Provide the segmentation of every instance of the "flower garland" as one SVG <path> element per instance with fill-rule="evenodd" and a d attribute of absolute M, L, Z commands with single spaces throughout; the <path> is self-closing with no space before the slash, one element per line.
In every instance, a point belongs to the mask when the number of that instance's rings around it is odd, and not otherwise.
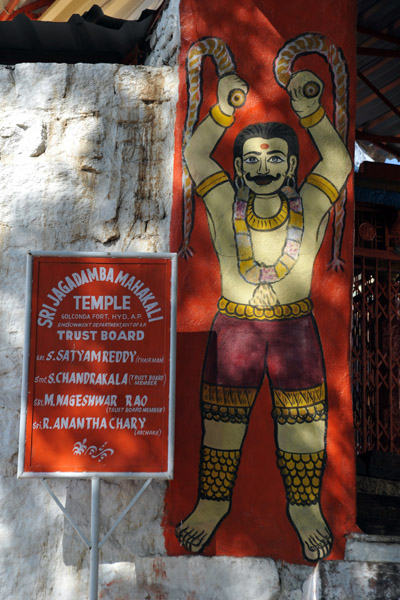
<path fill-rule="evenodd" d="M 275 306 L 278 302 L 277 297 L 271 285 L 287 276 L 297 262 L 300 252 L 304 229 L 303 208 L 301 197 L 294 188 L 287 186 L 282 187 L 280 191 L 283 202 L 287 201 L 289 205 L 289 216 L 285 243 L 281 254 L 274 264 L 268 266 L 254 260 L 250 229 L 246 216 L 248 212 L 248 205 L 254 198 L 250 198 L 250 190 L 244 186 L 239 188 L 235 198 L 233 213 L 235 240 L 237 251 L 239 273 L 247 283 L 257 286 L 253 294 L 250 305 Z"/>

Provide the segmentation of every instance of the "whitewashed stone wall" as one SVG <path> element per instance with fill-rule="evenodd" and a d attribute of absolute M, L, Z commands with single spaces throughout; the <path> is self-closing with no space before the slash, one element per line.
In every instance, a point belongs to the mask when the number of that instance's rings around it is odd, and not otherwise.
<path fill-rule="evenodd" d="M 177 65 L 178 61 L 180 46 L 180 27 L 179 8 L 180 0 L 170 0 L 166 5 L 159 20 L 150 37 L 150 43 L 151 53 L 145 61 L 146 65 L 159 67 L 164 65 L 173 66 Z"/>
<path fill-rule="evenodd" d="M 87 551 L 38 481 L 16 480 L 16 474 L 25 304 L 25 265 L 27 250 L 90 251 L 167 251 L 171 208 L 174 137 L 173 127 L 177 94 L 177 71 L 171 68 L 124 67 L 113 65 L 76 65 L 22 64 L 12 68 L 0 67 L 0 290 L 0 394 L 1 420 L 0 452 L 1 470 L 0 488 L 1 506 L 0 598 L 9 600 L 62 598 L 74 600 L 87 597 Z M 124 563 L 123 572 L 129 574 L 130 590 L 135 580 L 135 556 L 152 556 L 165 553 L 161 524 L 165 483 L 153 483 L 151 488 L 104 547 L 102 558 L 108 565 L 105 576 L 107 583 L 121 570 L 114 564 Z M 102 483 L 102 522 L 104 531 L 132 498 L 138 486 L 133 481 Z M 88 503 L 91 495 L 86 482 L 56 482 L 54 487 L 61 500 L 88 534 Z M 103 598 L 118 598 L 111 585 L 104 588 Z"/>

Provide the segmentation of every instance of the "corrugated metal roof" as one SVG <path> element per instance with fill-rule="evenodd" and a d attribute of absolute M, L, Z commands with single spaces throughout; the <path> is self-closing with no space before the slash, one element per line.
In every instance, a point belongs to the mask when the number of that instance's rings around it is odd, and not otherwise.
<path fill-rule="evenodd" d="M 369 143 L 373 142 L 381 148 L 392 153 L 400 158 L 400 0 L 358 0 L 357 52 L 357 67 L 358 71 L 357 92 L 357 112 L 356 117 L 357 139 Z"/>

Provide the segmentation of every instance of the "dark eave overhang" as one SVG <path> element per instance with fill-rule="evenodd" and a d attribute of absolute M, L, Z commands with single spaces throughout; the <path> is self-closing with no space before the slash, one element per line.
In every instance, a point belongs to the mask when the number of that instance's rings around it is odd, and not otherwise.
<path fill-rule="evenodd" d="M 74 15 L 66 23 L 37 21 L 30 20 L 25 14 L 18 14 L 12 21 L 0 22 L 0 64 L 9 65 L 25 62 L 88 63 L 118 63 L 127 64 L 134 62 L 133 55 L 138 51 L 145 40 L 156 15 L 157 11 L 145 10 L 138 21 L 128 21 L 105 16 L 100 7 L 96 6 L 82 16 Z"/>

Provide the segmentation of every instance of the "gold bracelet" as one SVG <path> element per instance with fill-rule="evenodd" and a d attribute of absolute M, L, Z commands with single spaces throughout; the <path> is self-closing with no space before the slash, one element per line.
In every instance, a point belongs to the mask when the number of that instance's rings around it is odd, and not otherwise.
<path fill-rule="evenodd" d="M 324 109 L 321 105 L 315 112 L 308 116 L 303 118 L 300 118 L 300 124 L 305 128 L 309 128 L 314 126 L 320 122 L 323 118 L 325 116 L 325 112 Z"/>
<path fill-rule="evenodd" d="M 332 204 L 337 200 L 339 196 L 339 192 L 333 184 L 326 178 L 320 175 L 315 173 L 310 173 L 306 178 L 306 182 L 311 185 L 317 188 L 325 194 L 328 198 Z"/>
<path fill-rule="evenodd" d="M 196 193 L 203 198 L 206 194 L 219 185 L 229 181 L 228 175 L 224 171 L 220 171 L 213 174 L 208 177 L 201 182 L 196 189 Z"/>
<path fill-rule="evenodd" d="M 214 121 L 219 125 L 225 128 L 227 128 L 231 126 L 235 120 L 235 119 L 234 115 L 229 116 L 222 112 L 218 104 L 212 107 L 210 111 L 210 114 Z"/>

